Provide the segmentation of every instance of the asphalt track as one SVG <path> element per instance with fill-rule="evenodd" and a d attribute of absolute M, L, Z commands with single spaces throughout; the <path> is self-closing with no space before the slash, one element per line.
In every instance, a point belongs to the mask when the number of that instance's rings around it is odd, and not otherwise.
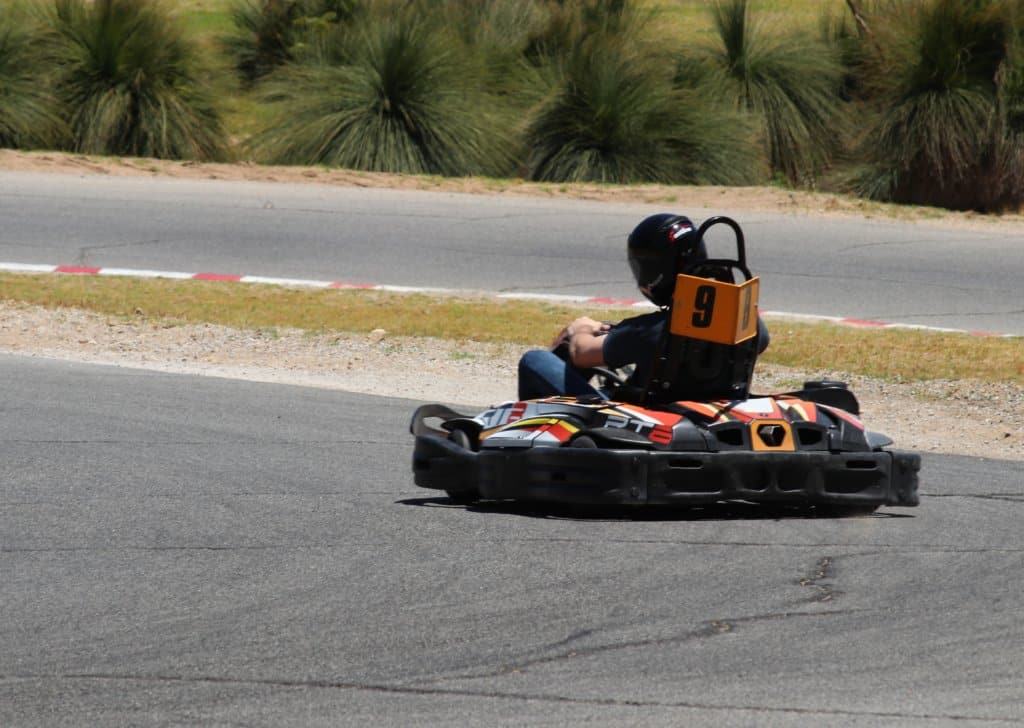
<path fill-rule="evenodd" d="M 1024 631 L 1020 463 L 925 455 L 920 509 L 886 509 L 868 519 L 832 520 L 740 507 L 642 515 L 456 506 L 411 484 L 407 422 L 415 402 L 326 391 L 0 355 L 0 726 L 244 725 L 289 726 L 525 725 L 982 726 L 1024 724 Z M 622 256 L 622 237 L 650 207 L 328 188 L 0 173 L 0 261 L 333 279 L 357 282 L 634 297 Z M 985 231 L 736 212 L 751 240 L 752 265 L 765 278 L 764 305 L 772 309 L 1024 334 L 1019 229 L 995 226 Z"/>
<path fill-rule="evenodd" d="M 924 455 L 922 505 L 915 509 L 885 509 L 870 518 L 832 520 L 739 507 L 643 515 L 456 506 L 411 484 L 406 424 L 414 402 L 327 391 L 0 355 L 0 726 L 434 726 L 696 725 L 717 726 L 998 726 L 1024 723 L 1024 621 L 1021 608 L 1024 492 L 1019 463 Z"/>
<path fill-rule="evenodd" d="M 660 206 L 529 198 L 203 180 L 85 176 L 0 172 L 0 263 L 50 264 L 331 280 L 358 283 L 474 289 L 499 292 L 527 292 L 637 299 L 638 295 L 625 263 L 624 240 L 630 229 L 645 215 L 666 210 Z M 846 218 L 822 218 L 776 213 L 691 208 L 679 200 L 668 211 L 689 213 L 698 222 L 713 214 L 732 214 L 746 231 L 751 268 L 762 276 L 761 307 L 765 310 L 1024 335 L 1024 255 L 1020 254 L 1024 227 L 1001 222 L 981 228 Z"/>

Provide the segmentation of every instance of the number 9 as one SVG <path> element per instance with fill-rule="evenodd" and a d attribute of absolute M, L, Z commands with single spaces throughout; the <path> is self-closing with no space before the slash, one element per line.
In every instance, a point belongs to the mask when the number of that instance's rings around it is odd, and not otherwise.
<path fill-rule="evenodd" d="M 716 289 L 711 286 L 704 285 L 697 288 L 695 297 L 694 306 L 695 312 L 692 316 L 691 321 L 693 327 L 698 328 L 706 328 L 710 326 L 712 321 L 716 293 Z"/>

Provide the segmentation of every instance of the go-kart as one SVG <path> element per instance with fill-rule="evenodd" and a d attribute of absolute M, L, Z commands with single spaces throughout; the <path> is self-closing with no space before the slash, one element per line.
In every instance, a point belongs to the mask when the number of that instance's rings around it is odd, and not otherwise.
<path fill-rule="evenodd" d="M 889 449 L 891 438 L 865 429 L 856 397 L 842 382 L 807 382 L 800 391 L 763 395 L 749 394 L 757 351 L 743 344 L 756 335 L 759 280 L 747 269 L 742 229 L 731 218 L 717 217 L 705 221 L 695 233 L 700 241 L 713 225 L 725 224 L 735 232 L 736 258 L 707 259 L 677 267 L 676 282 L 661 348 L 648 381 L 636 384 L 616 372 L 603 369 L 590 372 L 611 396 L 557 397 L 502 403 L 472 417 L 438 404 L 419 406 L 409 427 L 414 436 L 413 473 L 417 486 L 445 491 L 452 501 L 511 500 L 580 504 L 685 506 L 728 501 L 799 504 L 837 515 L 869 513 L 881 506 L 918 506 L 919 454 Z"/>

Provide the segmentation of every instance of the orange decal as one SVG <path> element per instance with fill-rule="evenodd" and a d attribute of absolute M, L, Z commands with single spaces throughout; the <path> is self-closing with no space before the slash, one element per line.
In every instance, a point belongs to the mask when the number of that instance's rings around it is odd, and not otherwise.
<path fill-rule="evenodd" d="M 790 424 L 784 420 L 759 419 L 750 424 L 752 449 L 756 451 L 794 451 L 796 448 Z"/>
<path fill-rule="evenodd" d="M 563 422 L 559 422 L 547 428 L 547 432 L 562 442 L 568 441 L 573 434 L 578 431 L 578 428 L 570 426 Z"/>

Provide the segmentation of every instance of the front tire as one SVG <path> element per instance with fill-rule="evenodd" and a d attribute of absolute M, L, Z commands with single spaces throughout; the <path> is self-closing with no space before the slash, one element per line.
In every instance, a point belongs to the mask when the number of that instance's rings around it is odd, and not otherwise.
<path fill-rule="evenodd" d="M 479 498 L 479 492 L 475 488 L 468 490 L 452 490 L 446 489 L 445 492 L 451 502 L 458 505 L 468 505 L 476 502 Z M 469 435 L 464 430 L 456 429 L 450 432 L 448 436 L 449 441 L 453 444 L 463 449 L 472 451 L 474 449 L 472 441 Z"/>

